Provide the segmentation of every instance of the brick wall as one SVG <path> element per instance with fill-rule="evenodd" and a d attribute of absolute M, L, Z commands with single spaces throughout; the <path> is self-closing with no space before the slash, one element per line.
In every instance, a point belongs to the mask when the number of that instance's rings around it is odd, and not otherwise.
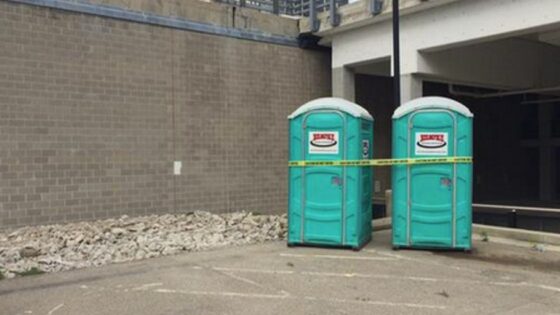
<path fill-rule="evenodd" d="M 284 212 L 286 205 L 287 115 L 299 105 L 311 99 L 330 94 L 330 57 L 327 53 L 177 30 L 17 4 L 0 0 L 0 228 L 17 226 L 103 218 L 125 214 L 134 215 L 188 211 L 198 209 L 220 212 L 245 209 L 261 212 Z M 173 176 L 173 160 L 183 161 L 182 175 Z"/>

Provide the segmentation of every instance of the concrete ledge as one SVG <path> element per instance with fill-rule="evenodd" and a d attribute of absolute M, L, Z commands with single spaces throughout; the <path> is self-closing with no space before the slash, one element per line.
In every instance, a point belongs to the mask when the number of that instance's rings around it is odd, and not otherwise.
<path fill-rule="evenodd" d="M 291 35 L 274 34 L 257 29 L 251 28 L 245 28 L 234 27 L 232 23 L 229 23 L 229 14 L 222 10 L 217 13 L 210 10 L 210 8 L 200 10 L 202 16 L 223 15 L 225 21 L 220 24 L 212 24 L 189 19 L 182 17 L 161 15 L 144 11 L 135 11 L 127 8 L 93 3 L 81 1 L 61 0 L 7 0 L 10 2 L 17 4 L 31 5 L 81 14 L 85 14 L 131 22 L 153 25 L 195 32 L 207 34 L 262 42 L 280 45 L 284 45 L 296 47 L 299 45 L 296 35 Z M 282 18 L 272 15 L 267 15 L 263 18 L 283 19 Z M 296 21 L 284 18 L 287 23 L 292 23 L 295 28 Z M 289 32 L 281 27 L 277 27 L 278 31 Z M 255 18 L 261 13 L 250 12 Z M 266 29 L 275 28 L 269 25 Z"/>
<path fill-rule="evenodd" d="M 560 245 L 560 234 L 551 233 L 545 232 L 533 231 L 521 229 L 516 229 L 492 226 L 477 224 L 473 224 L 473 233 L 482 235 L 486 235 L 491 238 L 491 237 L 495 237 L 511 239 L 528 242 L 555 245 Z"/>
<path fill-rule="evenodd" d="M 527 242 L 560 246 L 560 234 L 527 230 L 484 225 L 478 224 L 473 224 L 473 234 L 484 235 L 488 236 L 489 238 L 493 237 Z M 374 232 L 389 229 L 391 229 L 391 218 L 380 218 L 372 221 Z"/>
<path fill-rule="evenodd" d="M 363 0 L 341 6 L 337 11 L 340 15 L 341 19 L 339 26 L 333 27 L 330 23 L 329 11 L 320 12 L 317 17 L 320 22 L 320 26 L 319 31 L 314 34 L 321 37 L 327 36 L 331 36 L 338 33 L 362 27 L 369 25 L 386 21 L 392 19 L 392 7 L 390 1 L 386 1 L 380 14 L 376 15 L 372 15 L 369 8 L 372 0 Z M 399 0 L 400 17 L 407 15 L 426 10 L 439 6 L 461 0 L 433 0 L 429 1 L 419 0 Z M 300 33 L 305 33 L 311 31 L 309 20 L 308 18 L 303 18 L 299 20 Z"/>
<path fill-rule="evenodd" d="M 391 218 L 387 217 L 388 218 L 384 218 L 376 219 L 372 221 L 373 229 L 374 232 L 389 229 L 391 229 Z"/>

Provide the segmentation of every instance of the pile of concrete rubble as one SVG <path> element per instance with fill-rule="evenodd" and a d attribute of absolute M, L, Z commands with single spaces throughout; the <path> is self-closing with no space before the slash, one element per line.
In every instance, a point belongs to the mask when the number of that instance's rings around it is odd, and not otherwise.
<path fill-rule="evenodd" d="M 0 273 L 5 277 L 10 278 L 30 270 L 52 272 L 74 269 L 176 254 L 182 252 L 195 251 L 226 246 L 250 244 L 273 240 L 285 239 L 287 224 L 286 216 L 266 215 L 256 215 L 249 212 L 237 212 L 218 215 L 201 211 L 186 214 L 134 217 L 124 216 L 118 219 L 110 219 L 91 222 L 83 222 L 60 225 L 53 225 L 26 227 L 11 231 L 0 232 Z"/>

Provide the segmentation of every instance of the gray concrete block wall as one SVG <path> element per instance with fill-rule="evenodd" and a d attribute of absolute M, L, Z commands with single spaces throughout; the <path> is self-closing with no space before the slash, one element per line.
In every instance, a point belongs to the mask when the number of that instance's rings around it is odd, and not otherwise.
<path fill-rule="evenodd" d="M 188 32 L 0 1 L 0 228 L 112 217 L 124 214 L 135 215 L 188 211 L 198 209 L 220 212 L 243 209 L 264 212 L 284 212 L 286 206 L 287 114 L 309 99 L 330 95 L 330 57 L 327 53 L 282 46 Z M 176 159 L 183 162 L 182 175 L 173 176 L 173 163 Z"/>

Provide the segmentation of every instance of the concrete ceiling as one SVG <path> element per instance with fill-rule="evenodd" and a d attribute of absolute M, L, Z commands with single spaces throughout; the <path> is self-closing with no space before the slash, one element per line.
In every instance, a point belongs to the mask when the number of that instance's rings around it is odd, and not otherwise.
<path fill-rule="evenodd" d="M 557 46 L 560 46 L 560 30 L 556 30 L 558 31 L 555 31 L 544 33 L 538 35 L 538 40 L 542 42 L 543 42 Z"/>
<path fill-rule="evenodd" d="M 560 28 L 555 28 L 553 29 L 541 30 L 541 31 L 528 34 L 517 37 L 519 38 L 532 41 L 537 42 L 548 44 L 555 46 L 560 46 Z"/>
<path fill-rule="evenodd" d="M 382 76 L 391 76 L 391 66 L 390 59 L 385 59 L 387 60 L 383 60 L 365 64 L 353 66 L 352 68 L 355 73 L 371 75 Z"/>

